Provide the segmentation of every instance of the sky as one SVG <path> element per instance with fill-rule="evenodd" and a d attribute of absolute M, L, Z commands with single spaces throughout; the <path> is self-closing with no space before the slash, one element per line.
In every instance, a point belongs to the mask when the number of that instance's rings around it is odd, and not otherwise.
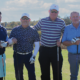
<path fill-rule="evenodd" d="M 16 21 L 14 22 L 19 21 L 20 21 L 20 20 L 22 13 L 28 13 L 30 15 L 31 21 L 34 21 L 35 19 L 35 21 L 45 17 L 48 17 L 49 16 L 49 12 L 48 12 L 51 5 L 53 4 L 57 4 L 59 7 L 59 16 L 62 18 L 69 16 L 71 15 L 69 14 L 73 11 L 76 11 L 80 13 L 80 0 L 0 0 L 0 10 L 2 13 L 2 22 L 9 22 Z"/>

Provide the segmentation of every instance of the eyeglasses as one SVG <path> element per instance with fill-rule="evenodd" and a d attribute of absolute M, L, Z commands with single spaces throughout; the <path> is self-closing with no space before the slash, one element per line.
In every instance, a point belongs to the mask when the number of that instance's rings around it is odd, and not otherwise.
<path fill-rule="evenodd" d="M 27 17 L 22 17 L 21 19 L 25 20 L 29 20 L 29 18 Z"/>
<path fill-rule="evenodd" d="M 55 11 L 51 10 L 51 13 L 58 13 L 58 11 Z"/>

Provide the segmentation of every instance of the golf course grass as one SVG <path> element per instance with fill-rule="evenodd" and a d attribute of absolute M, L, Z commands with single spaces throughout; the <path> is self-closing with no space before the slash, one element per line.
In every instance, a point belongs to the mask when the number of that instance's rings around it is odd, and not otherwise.
<path fill-rule="evenodd" d="M 5 51 L 6 55 L 6 80 L 16 80 L 15 77 L 14 67 L 13 62 L 13 51 L 12 47 L 8 47 L 7 49 L 6 47 L 6 53 Z M 70 68 L 68 61 L 68 53 L 66 49 L 64 49 L 62 50 L 63 60 L 63 65 L 62 72 L 63 80 L 70 80 L 70 71 L 69 66 Z M 35 67 L 36 77 L 37 80 L 41 80 L 40 77 L 41 74 L 40 67 L 38 60 L 38 53 L 37 55 L 35 63 Z M 24 72 L 23 70 L 24 74 L 23 73 L 24 76 L 24 80 L 28 80 L 28 73 L 24 65 Z M 51 77 L 51 80 L 53 80 L 52 71 L 52 66 L 50 72 L 51 76 L 50 74 Z M 79 69 L 78 80 L 80 80 L 80 71 Z M 79 67 L 80 69 L 80 66 Z"/>

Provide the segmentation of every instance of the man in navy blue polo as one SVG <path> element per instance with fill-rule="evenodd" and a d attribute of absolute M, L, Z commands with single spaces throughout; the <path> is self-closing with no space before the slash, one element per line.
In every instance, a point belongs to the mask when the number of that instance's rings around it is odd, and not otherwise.
<path fill-rule="evenodd" d="M 23 77 L 23 65 L 25 65 L 28 71 L 28 74 L 29 80 L 36 80 L 35 71 L 34 63 L 36 55 L 39 49 L 39 36 L 36 30 L 32 29 L 30 26 L 30 18 L 28 13 L 23 13 L 20 20 L 21 20 L 21 25 L 17 27 L 14 28 L 11 32 L 10 36 L 9 37 L 10 39 L 14 38 L 14 41 L 12 41 L 12 44 L 15 44 L 13 45 L 14 55 L 13 53 L 14 62 L 15 74 L 16 80 L 24 80 Z M 33 46 L 34 43 L 35 45 L 34 54 L 32 54 Z"/>
<path fill-rule="evenodd" d="M 6 58 L 5 51 L 5 47 L 7 47 L 7 44 L 6 44 L 2 42 L 7 42 L 8 39 L 6 30 L 1 24 L 1 18 L 2 20 L 1 11 L 0 13 L 0 80 L 3 80 L 3 77 L 7 76 L 6 75 L 6 63 L 5 62 Z"/>
<path fill-rule="evenodd" d="M 70 18 L 72 22 L 72 24 L 71 24 L 67 26 L 66 26 L 63 36 L 62 41 L 65 46 L 67 46 L 68 54 L 68 60 L 70 64 L 70 69 L 71 75 L 70 76 L 70 80 L 77 80 L 78 73 L 79 69 L 80 59 L 80 26 L 79 17 L 79 13 L 77 12 L 72 12 L 70 16 Z"/>
<path fill-rule="evenodd" d="M 42 72 L 41 76 L 41 80 L 50 80 L 50 63 L 52 64 L 53 74 L 54 78 L 53 76 L 53 80 L 58 80 L 59 77 L 59 80 L 62 80 L 62 72 L 61 74 L 62 70 L 62 64 L 63 60 L 61 52 L 60 44 L 61 44 L 60 40 L 59 40 L 61 36 L 61 33 L 65 32 L 64 31 L 65 26 L 65 22 L 56 16 L 58 16 L 59 9 L 58 5 L 52 4 L 49 11 L 49 17 L 44 18 L 39 21 L 34 27 L 36 30 L 41 30 L 41 43 L 40 41 L 41 45 L 39 51 L 39 61 L 41 69 L 41 74 Z M 57 45 L 59 48 L 59 66 L 56 64 L 58 64 L 57 59 L 58 58 L 57 55 L 58 50 L 57 52 Z M 59 71 L 58 69 L 59 67 Z"/>

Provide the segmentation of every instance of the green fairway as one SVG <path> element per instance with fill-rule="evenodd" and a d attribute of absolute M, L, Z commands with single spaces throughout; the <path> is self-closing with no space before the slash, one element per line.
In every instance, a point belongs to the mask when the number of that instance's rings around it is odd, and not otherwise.
<path fill-rule="evenodd" d="M 7 69 L 6 74 L 6 80 L 15 80 L 15 75 L 13 63 L 13 52 L 12 48 L 7 48 L 5 54 L 6 52 L 6 71 Z M 67 50 L 62 50 L 63 60 L 63 67 L 62 72 L 63 76 L 63 80 L 70 80 L 70 75 L 69 77 L 70 73 L 68 59 L 68 54 Z M 36 76 L 37 80 L 41 80 L 40 77 L 41 73 L 40 70 L 40 66 L 38 60 L 38 53 L 36 59 L 35 64 Z M 28 80 L 28 76 L 27 71 L 24 65 L 24 80 Z M 53 77 L 52 74 L 52 67 L 51 69 L 51 73 L 50 71 L 51 75 L 51 80 L 53 80 L 52 77 Z M 80 80 L 80 71 L 79 69 L 78 80 Z M 80 69 L 80 66 L 79 67 Z"/>

